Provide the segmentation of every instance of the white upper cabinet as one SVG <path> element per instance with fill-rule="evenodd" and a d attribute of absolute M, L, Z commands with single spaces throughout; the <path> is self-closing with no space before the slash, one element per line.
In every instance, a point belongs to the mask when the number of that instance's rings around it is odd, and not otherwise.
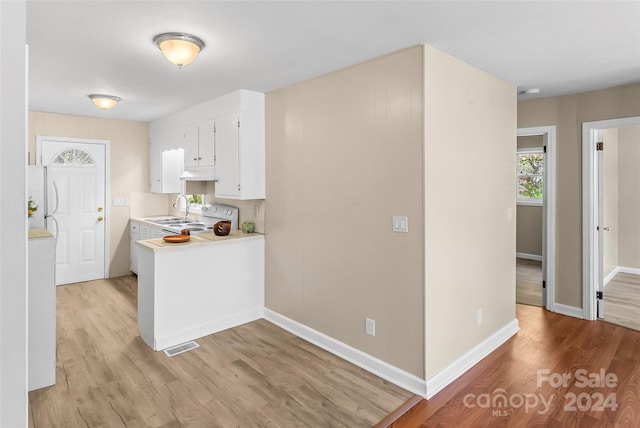
<path fill-rule="evenodd" d="M 265 173 L 264 115 L 257 112 L 245 111 L 219 117 L 215 122 L 216 128 L 215 148 L 216 164 L 216 174 L 215 193 L 216 197 L 235 199 L 265 199 Z"/>
<path fill-rule="evenodd" d="M 162 151 L 178 148 L 184 149 L 184 169 L 191 171 L 202 169 L 215 169 L 215 197 L 235 199 L 265 199 L 265 117 L 264 94 L 245 90 L 238 90 L 155 121 L 150 124 L 150 134 L 152 143 L 150 152 L 151 192 L 162 192 L 160 164 Z"/>
<path fill-rule="evenodd" d="M 198 123 L 188 125 L 184 128 L 183 141 L 183 146 L 185 154 L 184 159 L 184 164 L 185 168 L 201 166 L 214 166 L 214 125 L 213 120 L 207 120 Z"/>
<path fill-rule="evenodd" d="M 199 161 L 201 166 L 212 166 L 215 164 L 214 147 L 214 140 L 215 124 L 213 119 L 203 121 L 198 124 L 199 156 Z"/>
<path fill-rule="evenodd" d="M 184 149 L 184 167 L 199 166 L 198 128 L 198 124 L 191 124 L 184 127 L 183 136 L 182 148 Z"/>

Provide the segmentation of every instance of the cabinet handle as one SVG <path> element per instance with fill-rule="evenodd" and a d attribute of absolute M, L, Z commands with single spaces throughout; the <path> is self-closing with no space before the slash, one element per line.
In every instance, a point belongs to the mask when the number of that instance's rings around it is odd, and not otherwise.
<path fill-rule="evenodd" d="M 196 161 L 199 159 L 196 157 L 192 159 L 195 161 Z"/>

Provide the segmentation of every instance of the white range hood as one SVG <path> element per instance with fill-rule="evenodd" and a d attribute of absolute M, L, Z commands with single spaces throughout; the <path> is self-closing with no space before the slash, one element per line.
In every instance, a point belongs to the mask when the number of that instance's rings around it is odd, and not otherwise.
<path fill-rule="evenodd" d="M 215 168 L 212 166 L 204 166 L 200 167 L 190 167 L 184 170 L 180 177 L 181 180 L 188 181 L 216 181 L 215 172 Z"/>

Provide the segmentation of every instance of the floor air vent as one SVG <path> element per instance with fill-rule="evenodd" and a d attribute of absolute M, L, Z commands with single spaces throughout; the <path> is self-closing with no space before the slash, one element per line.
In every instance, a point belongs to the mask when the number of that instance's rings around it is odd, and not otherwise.
<path fill-rule="evenodd" d="M 164 349 L 163 351 L 168 357 L 172 357 L 179 354 L 198 348 L 200 346 L 194 341 L 188 342 Z"/>

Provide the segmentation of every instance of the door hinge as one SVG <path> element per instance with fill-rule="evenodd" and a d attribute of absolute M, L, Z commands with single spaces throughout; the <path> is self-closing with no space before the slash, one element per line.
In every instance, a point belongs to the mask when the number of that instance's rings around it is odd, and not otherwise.
<path fill-rule="evenodd" d="M 240 128 L 240 120 L 238 117 L 237 123 L 237 127 Z"/>
<path fill-rule="evenodd" d="M 241 187 L 240 183 L 239 185 L 238 183 L 237 190 L 240 191 Z"/>
<path fill-rule="evenodd" d="M 542 288 L 545 289 L 546 289 L 546 282 L 544 279 L 542 282 Z"/>
<path fill-rule="evenodd" d="M 599 151 L 603 151 L 603 142 L 597 142 L 596 145 L 596 150 Z"/>
<path fill-rule="evenodd" d="M 547 146 L 545 146 L 547 145 L 543 146 L 543 153 L 547 153 Z"/>
<path fill-rule="evenodd" d="M 596 298 L 599 300 L 603 300 L 603 291 L 596 291 Z"/>

